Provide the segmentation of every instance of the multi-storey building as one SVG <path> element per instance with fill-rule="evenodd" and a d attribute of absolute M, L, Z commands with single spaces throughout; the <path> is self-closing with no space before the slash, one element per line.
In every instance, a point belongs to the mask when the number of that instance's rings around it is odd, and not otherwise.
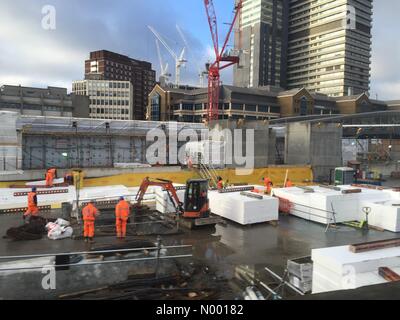
<path fill-rule="evenodd" d="M 369 91 L 370 78 L 372 11 L 372 0 L 250 0 L 244 0 L 240 23 L 235 39 L 236 47 L 242 48 L 240 56 L 241 62 L 235 69 L 234 76 L 235 85 L 245 87 L 261 87 L 267 85 L 275 85 L 286 89 L 305 88 L 312 92 L 322 93 L 331 96 L 339 96 L 356 95 Z"/>
<path fill-rule="evenodd" d="M 66 88 L 51 87 L 45 88 L 38 88 L 9 85 L 5 85 L 0 88 L 0 110 L 17 112 L 22 115 L 45 116 L 68 117 L 79 117 L 84 118 L 89 116 L 89 101 L 87 97 L 78 96 L 73 94 L 68 94 Z"/>
<path fill-rule="evenodd" d="M 301 116 L 331 116 L 339 114 L 352 114 L 385 111 L 389 109 L 398 110 L 400 103 L 397 101 L 387 102 L 370 99 L 366 93 L 351 96 L 339 97 L 333 97 L 317 92 L 312 92 L 304 88 L 294 89 L 285 91 L 277 87 L 255 88 L 244 88 L 225 85 L 221 87 L 219 109 L 219 120 L 274 120 L 280 118 L 285 118 Z M 147 110 L 147 119 L 155 121 L 202 122 L 207 118 L 208 94 L 207 89 L 182 89 L 163 87 L 157 84 L 149 96 L 149 104 Z"/>
<path fill-rule="evenodd" d="M 355 1 L 347 0 L 290 0 L 288 62 L 287 72 L 288 76 L 288 89 L 304 87 L 311 91 L 323 93 L 332 96 L 356 95 L 369 91 L 371 48 L 372 9 L 372 0 L 359 0 Z"/>
<path fill-rule="evenodd" d="M 271 85 L 275 86 L 286 87 L 286 53 L 287 49 L 288 9 L 289 0 L 244 0 L 241 16 L 240 15 L 238 30 L 235 35 L 235 47 L 240 49 L 240 64 L 234 68 L 234 85 L 244 87 L 258 87 Z"/>
<path fill-rule="evenodd" d="M 89 110 L 89 114 L 90 118 L 99 119 L 124 120 L 133 120 L 133 87 L 130 81 L 88 80 L 84 80 L 82 81 L 74 81 L 72 87 L 73 93 L 78 96 L 88 96 L 90 101 Z"/>
<path fill-rule="evenodd" d="M 148 95 L 155 85 L 156 73 L 152 68 L 151 63 L 130 58 L 130 57 L 104 50 L 89 53 L 91 58 L 85 62 L 85 79 L 90 80 L 128 81 L 131 82 L 132 88 L 132 101 L 131 118 L 134 120 L 143 120 L 145 117 L 146 107 L 148 103 Z"/>

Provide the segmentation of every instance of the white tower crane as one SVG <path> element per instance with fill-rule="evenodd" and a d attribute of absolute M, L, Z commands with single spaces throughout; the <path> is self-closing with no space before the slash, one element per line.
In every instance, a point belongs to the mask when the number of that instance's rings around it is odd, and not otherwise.
<path fill-rule="evenodd" d="M 190 58 L 194 60 L 192 61 L 196 61 L 196 65 L 199 78 L 199 83 L 200 87 L 204 87 L 204 82 L 205 76 L 209 75 L 207 70 L 202 70 L 199 61 L 193 57 Z M 176 28 L 183 42 L 189 53 L 193 55 L 188 42 L 182 30 L 179 26 L 180 25 L 176 25 Z"/>
<path fill-rule="evenodd" d="M 174 59 L 175 61 L 175 68 L 176 66 L 175 75 L 175 83 L 176 87 L 179 87 L 180 83 L 180 69 L 184 66 L 187 61 L 184 57 L 185 53 L 185 49 L 184 47 L 179 56 L 173 51 L 163 38 L 153 27 L 149 26 L 148 27 L 150 30 L 155 36 L 163 45 Z"/>
<path fill-rule="evenodd" d="M 168 71 L 168 67 L 169 67 L 168 63 L 166 63 L 164 64 L 162 57 L 160 48 L 159 41 L 158 39 L 155 40 L 156 44 L 157 52 L 159 60 L 161 74 L 160 75 L 160 80 L 159 80 L 162 86 L 165 86 L 169 80 L 169 79 L 171 76 L 170 72 L 169 74 Z"/>

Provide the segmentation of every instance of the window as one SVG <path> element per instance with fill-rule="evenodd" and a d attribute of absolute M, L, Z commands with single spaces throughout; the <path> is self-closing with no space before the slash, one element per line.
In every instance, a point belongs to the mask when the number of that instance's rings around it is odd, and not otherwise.
<path fill-rule="evenodd" d="M 193 104 L 183 104 L 182 106 L 182 110 L 191 111 L 193 111 Z"/>
<path fill-rule="evenodd" d="M 300 116 L 306 116 L 308 112 L 307 111 L 308 107 L 307 105 L 307 101 L 306 97 L 302 97 L 300 101 Z"/>
<path fill-rule="evenodd" d="M 257 109 L 256 105 L 246 105 L 245 108 L 246 111 L 256 112 L 257 110 Z"/>
<path fill-rule="evenodd" d="M 264 105 L 260 105 L 259 107 L 258 105 L 258 112 L 262 112 L 267 113 L 268 111 L 268 106 Z"/>
<path fill-rule="evenodd" d="M 161 102 L 161 98 L 159 94 L 155 94 L 155 95 L 151 97 L 151 120 L 154 121 L 160 121 L 161 119 L 161 105 L 160 107 Z"/>
<path fill-rule="evenodd" d="M 241 104 L 232 104 L 232 110 L 243 110 L 243 105 Z"/>

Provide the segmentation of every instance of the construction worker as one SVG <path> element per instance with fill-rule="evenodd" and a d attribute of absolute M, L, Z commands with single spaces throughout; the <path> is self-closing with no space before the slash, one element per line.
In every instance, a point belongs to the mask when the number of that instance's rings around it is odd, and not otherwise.
<path fill-rule="evenodd" d="M 265 189 L 266 187 L 266 192 L 267 194 L 271 194 L 272 189 L 273 185 L 273 183 L 271 179 L 268 177 L 264 177 L 266 178 L 262 178 L 262 180 L 264 183 Z"/>
<path fill-rule="evenodd" d="M 126 235 L 126 232 L 127 222 L 129 218 L 130 212 L 130 207 L 129 202 L 125 201 L 124 197 L 119 198 L 119 202 L 116 207 L 115 211 L 116 219 L 116 224 L 117 238 L 121 239 L 125 239 Z"/>
<path fill-rule="evenodd" d="M 90 201 L 90 203 L 85 206 L 82 211 L 82 213 L 84 224 L 84 234 L 85 242 L 89 242 L 87 241 L 93 242 L 94 235 L 95 231 L 95 220 L 99 213 L 97 208 L 95 207 L 94 202 L 95 201 Z"/>
<path fill-rule="evenodd" d="M 51 168 L 47 170 L 46 177 L 46 187 L 53 187 L 53 182 L 56 176 L 56 170 L 55 168 Z"/>
<path fill-rule="evenodd" d="M 31 191 L 31 192 L 28 193 L 28 208 L 23 217 L 24 220 L 29 223 L 32 219 L 34 219 L 39 216 L 39 211 L 37 197 L 37 191 L 36 187 L 33 187 Z"/>
<path fill-rule="evenodd" d="M 223 190 L 224 188 L 224 183 L 222 177 L 218 177 L 217 185 L 217 189 L 219 190 Z"/>
<path fill-rule="evenodd" d="M 290 179 L 288 177 L 287 181 L 286 179 L 285 188 L 290 188 L 294 186 Z"/>

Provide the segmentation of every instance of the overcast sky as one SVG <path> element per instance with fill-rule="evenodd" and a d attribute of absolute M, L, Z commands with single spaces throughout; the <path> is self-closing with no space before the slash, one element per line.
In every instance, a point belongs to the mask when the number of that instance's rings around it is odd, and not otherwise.
<path fill-rule="evenodd" d="M 163 35 L 175 51 L 181 51 L 183 43 L 176 30 L 176 23 L 183 30 L 190 44 L 190 50 L 187 55 L 188 65 L 182 72 L 182 83 L 198 84 L 197 74 L 207 60 L 212 59 L 211 40 L 202 0 L 23 0 L 0 0 L 0 84 L 16 84 L 46 87 L 48 85 L 66 87 L 70 89 L 72 80 L 84 79 L 84 62 L 88 57 L 90 51 L 105 49 L 117 52 L 152 62 L 158 74 L 159 66 L 154 37 L 146 26 L 151 25 Z M 374 3 L 373 49 L 372 70 L 372 83 L 371 94 L 374 98 L 378 94 L 379 99 L 400 99 L 400 43 L 397 38 L 400 30 L 400 0 L 379 0 Z M 214 0 L 220 25 L 227 29 L 225 23 L 232 19 L 232 1 L 222 0 Z M 42 25 L 42 8 L 46 5 L 53 5 L 56 9 L 56 30 L 43 30 Z M 162 47 L 163 59 L 169 63 L 169 71 L 174 73 L 174 61 Z M 232 70 L 224 75 L 224 82 L 230 82 Z"/>

